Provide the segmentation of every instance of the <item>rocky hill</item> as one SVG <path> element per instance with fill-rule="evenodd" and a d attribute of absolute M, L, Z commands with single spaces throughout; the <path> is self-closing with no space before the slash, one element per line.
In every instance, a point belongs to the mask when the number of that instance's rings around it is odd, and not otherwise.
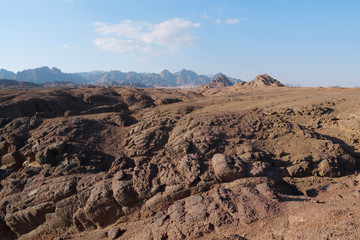
<path fill-rule="evenodd" d="M 360 165 L 359 131 L 360 101 L 360 89 L 351 89 L 246 87 L 242 88 L 231 87 L 219 88 L 216 96 L 203 94 L 204 89 L 141 89 L 118 87 L 91 87 L 75 89 L 50 89 L 0 90 L 0 239 L 84 239 L 297 239 L 356 239 L 360 237 L 359 186 L 360 178 L 356 175 Z M 224 83 L 224 78 L 214 81 Z"/>
<path fill-rule="evenodd" d="M 259 75 L 253 80 L 246 85 L 257 87 L 270 86 L 280 87 L 282 87 L 286 86 L 277 80 L 266 74 L 263 75 Z"/>
<path fill-rule="evenodd" d="M 211 76 L 211 79 L 214 79 L 220 76 L 221 75 L 223 75 L 233 84 L 244 82 L 243 80 L 231 77 L 228 76 L 220 72 L 218 73 L 217 73 Z"/>

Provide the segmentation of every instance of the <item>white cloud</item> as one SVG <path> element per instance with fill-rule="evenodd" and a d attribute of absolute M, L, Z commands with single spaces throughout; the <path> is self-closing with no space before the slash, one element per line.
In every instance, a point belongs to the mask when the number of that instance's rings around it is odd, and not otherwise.
<path fill-rule="evenodd" d="M 69 49 L 71 48 L 71 46 L 67 44 L 64 44 L 63 47 Z"/>
<path fill-rule="evenodd" d="M 118 52 L 124 52 L 133 51 L 141 49 L 141 46 L 135 42 L 131 40 L 127 40 L 112 38 L 98 38 L 94 40 L 95 45 L 99 46 L 102 49 L 107 51 Z"/>
<path fill-rule="evenodd" d="M 239 23 L 239 19 L 235 18 L 237 19 L 230 19 L 232 18 L 226 20 L 226 24 L 235 24 Z"/>
<path fill-rule="evenodd" d="M 204 13 L 202 18 L 205 19 L 209 19 L 211 17 L 205 13 Z"/>
<path fill-rule="evenodd" d="M 193 36 L 193 29 L 201 26 L 200 23 L 194 23 L 188 20 L 180 18 L 173 18 L 158 24 L 154 24 L 143 21 L 139 21 L 125 20 L 118 24 L 110 25 L 110 24 L 98 22 L 94 24 L 96 31 L 103 35 L 114 35 L 110 38 L 99 38 L 94 40 L 95 44 L 104 50 L 118 52 L 136 52 L 152 54 L 158 49 L 164 49 L 170 51 L 176 51 L 184 47 L 192 45 L 197 41 L 197 38 Z"/>
<path fill-rule="evenodd" d="M 101 34 L 103 35 L 114 34 L 127 38 L 132 39 L 136 39 L 141 38 L 141 33 L 152 26 L 149 23 L 141 21 L 136 22 L 129 20 L 125 20 L 120 23 L 121 24 L 109 25 L 105 23 L 97 22 L 93 24 L 98 28 L 94 29 Z"/>
<path fill-rule="evenodd" d="M 221 19 L 217 19 L 216 22 L 218 24 L 219 24 L 223 21 Z"/>

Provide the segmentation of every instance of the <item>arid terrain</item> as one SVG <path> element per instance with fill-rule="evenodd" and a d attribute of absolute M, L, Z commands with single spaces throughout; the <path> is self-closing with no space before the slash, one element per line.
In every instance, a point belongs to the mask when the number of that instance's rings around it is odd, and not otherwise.
<path fill-rule="evenodd" d="M 206 85 L 193 89 L 158 88 L 90 87 L 74 89 L 56 89 L 0 90 L 0 239 L 64 239 L 157 239 L 200 239 L 227 240 L 248 239 L 360 239 L 360 177 L 358 173 L 360 162 L 360 89 L 332 88 L 302 88 L 286 87 L 266 74 L 248 83 L 242 82 L 233 85 L 221 76 Z"/>

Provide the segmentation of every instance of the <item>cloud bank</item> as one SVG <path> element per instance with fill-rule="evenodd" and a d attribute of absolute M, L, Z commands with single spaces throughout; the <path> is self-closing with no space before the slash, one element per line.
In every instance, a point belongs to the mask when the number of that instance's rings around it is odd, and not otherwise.
<path fill-rule="evenodd" d="M 94 23 L 95 31 L 104 36 L 105 37 L 94 39 L 94 44 L 104 50 L 114 52 L 135 52 L 151 54 L 161 51 L 171 51 L 169 52 L 177 51 L 185 47 L 193 45 L 198 39 L 193 34 L 193 29 L 200 27 L 200 23 L 196 23 L 182 18 L 175 18 L 156 24 L 144 21 L 139 21 L 125 20 L 117 24 L 113 24 L 113 25 L 101 22 Z"/>

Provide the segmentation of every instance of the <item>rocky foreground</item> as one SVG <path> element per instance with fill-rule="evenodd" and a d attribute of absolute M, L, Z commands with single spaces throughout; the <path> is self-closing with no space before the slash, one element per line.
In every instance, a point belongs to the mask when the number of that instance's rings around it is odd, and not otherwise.
<path fill-rule="evenodd" d="M 92 87 L 69 90 L 0 90 L 0 239 L 360 239 L 360 177 L 356 176 L 360 165 L 360 90 L 335 88 L 288 88 L 277 82 L 268 87 L 269 76 L 265 75 L 253 83 L 219 87 L 219 82 L 195 89 L 145 89 Z"/>

